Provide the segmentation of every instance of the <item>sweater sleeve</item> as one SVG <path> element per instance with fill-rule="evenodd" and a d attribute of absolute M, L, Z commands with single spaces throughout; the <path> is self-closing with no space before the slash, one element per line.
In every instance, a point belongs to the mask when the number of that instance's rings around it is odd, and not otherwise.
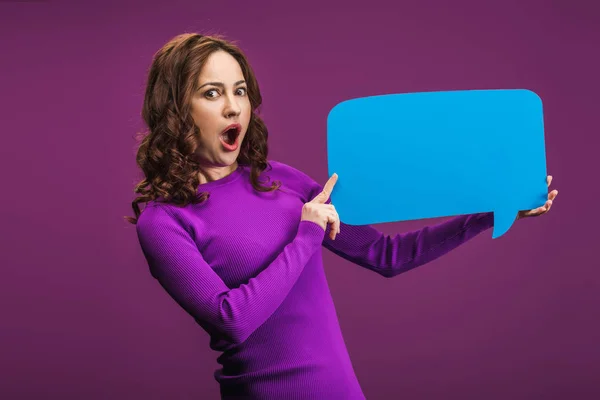
<path fill-rule="evenodd" d="M 324 231 L 318 224 L 308 221 L 300 221 L 295 238 L 283 250 L 271 264 L 246 283 L 230 289 L 203 258 L 190 234 L 168 211 L 160 206 L 146 207 L 136 226 L 139 242 L 152 274 L 173 299 L 200 323 L 205 329 L 218 332 L 227 340 L 235 344 L 242 343 L 260 326 L 264 323 L 281 304 L 297 280 L 304 267 L 322 244 Z"/>
<path fill-rule="evenodd" d="M 328 235 L 331 227 L 327 227 L 327 232 L 323 242 L 324 247 L 345 259 L 380 274 L 385 277 L 393 277 L 409 270 L 427 263 L 447 253 L 487 229 L 493 226 L 493 212 L 458 216 L 439 224 L 425 227 L 414 231 L 397 234 L 393 236 L 386 235 L 369 225 L 357 226 L 340 223 L 340 232 L 333 241 Z"/>

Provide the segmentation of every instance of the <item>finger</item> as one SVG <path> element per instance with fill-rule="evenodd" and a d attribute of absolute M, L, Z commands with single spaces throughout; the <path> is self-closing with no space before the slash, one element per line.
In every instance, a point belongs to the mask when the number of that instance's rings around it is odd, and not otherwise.
<path fill-rule="evenodd" d="M 331 228 L 334 233 L 332 239 L 335 239 L 335 237 L 340 231 L 340 222 L 339 215 L 336 210 L 334 205 L 332 204 L 328 204 L 327 207 L 331 212 L 334 218 L 335 222 L 333 223 L 332 224 Z"/>
<path fill-rule="evenodd" d="M 335 172 L 328 180 L 325 184 L 324 186 L 324 190 L 323 191 L 328 194 L 331 194 L 336 183 L 338 178 L 338 176 Z"/>
<path fill-rule="evenodd" d="M 553 201 L 549 200 L 544 204 L 545 205 L 540 207 L 535 210 L 535 215 L 539 215 L 543 214 L 548 211 L 550 206 L 551 206 L 552 202 Z"/>
<path fill-rule="evenodd" d="M 322 192 L 318 194 L 315 198 L 310 201 L 311 203 L 315 203 L 324 204 L 329 198 L 330 194 L 331 194 L 336 182 L 337 182 L 338 175 L 335 172 L 329 179 L 324 186 Z"/>
<path fill-rule="evenodd" d="M 548 187 L 549 187 L 552 181 L 552 177 L 550 174 L 547 178 L 547 183 Z"/>
<path fill-rule="evenodd" d="M 327 224 L 328 224 L 330 229 L 329 236 L 333 241 L 335 237 L 337 233 L 335 226 L 336 218 L 336 217 L 334 212 L 330 212 L 327 216 L 328 219 Z"/>
<path fill-rule="evenodd" d="M 334 209 L 330 209 L 327 215 L 327 223 L 330 229 L 329 236 L 333 241 L 339 232 L 340 231 L 339 226 L 339 217 L 337 213 Z"/>
<path fill-rule="evenodd" d="M 340 220 L 339 216 L 337 212 L 335 212 L 335 221 L 333 226 L 335 231 L 335 233 L 333 239 L 334 241 L 335 239 L 335 238 L 340 232 Z"/>
<path fill-rule="evenodd" d="M 558 190 L 554 190 L 549 194 L 549 198 L 550 200 L 554 200 L 556 197 L 558 193 Z"/>
<path fill-rule="evenodd" d="M 542 206 L 529 211 L 527 214 L 527 216 L 533 216 L 541 214 L 545 209 L 546 208 L 546 204 L 545 204 Z"/>

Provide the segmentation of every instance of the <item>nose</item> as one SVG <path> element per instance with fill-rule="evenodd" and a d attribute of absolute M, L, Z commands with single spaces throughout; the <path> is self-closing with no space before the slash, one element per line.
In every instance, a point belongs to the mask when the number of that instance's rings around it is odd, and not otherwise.
<path fill-rule="evenodd" d="M 241 111 L 241 109 L 237 101 L 233 97 L 228 95 L 225 102 L 224 109 L 224 114 L 226 118 L 234 117 L 239 115 Z"/>

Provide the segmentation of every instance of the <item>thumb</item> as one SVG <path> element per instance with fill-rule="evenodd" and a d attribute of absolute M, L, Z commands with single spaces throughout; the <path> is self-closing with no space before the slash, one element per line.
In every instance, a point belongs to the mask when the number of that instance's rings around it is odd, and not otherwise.
<path fill-rule="evenodd" d="M 337 181 L 338 176 L 335 172 L 329 179 L 326 183 L 322 191 L 310 201 L 310 203 L 325 204 L 329 198 Z"/>

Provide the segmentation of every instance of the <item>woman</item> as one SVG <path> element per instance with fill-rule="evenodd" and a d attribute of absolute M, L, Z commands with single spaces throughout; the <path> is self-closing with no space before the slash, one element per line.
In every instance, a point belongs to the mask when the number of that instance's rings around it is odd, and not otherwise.
<path fill-rule="evenodd" d="M 137 161 L 146 176 L 134 190 L 140 195 L 132 204 L 136 218 L 128 218 L 136 227 L 140 244 L 152 274 L 173 299 L 190 314 L 211 337 L 210 347 L 223 353 L 216 359 L 223 367 L 214 373 L 224 398 L 299 399 L 364 399 L 363 395 L 346 350 L 322 266 L 321 246 L 385 277 L 392 277 L 437 258 L 493 226 L 493 213 L 486 213 L 456 217 L 446 222 L 417 231 L 389 237 L 369 226 L 352 226 L 341 223 L 329 196 L 337 179 L 335 173 L 323 187 L 302 172 L 283 163 L 267 159 L 267 129 L 257 112 L 262 100 L 257 82 L 248 61 L 237 46 L 219 37 L 184 34 L 176 37 L 157 52 L 150 68 L 142 115 L 149 129 L 138 150 Z M 553 191 L 545 208 L 519 213 L 518 218 L 546 213 L 555 195 Z M 138 207 L 139 202 L 148 203 L 142 213 Z"/>

